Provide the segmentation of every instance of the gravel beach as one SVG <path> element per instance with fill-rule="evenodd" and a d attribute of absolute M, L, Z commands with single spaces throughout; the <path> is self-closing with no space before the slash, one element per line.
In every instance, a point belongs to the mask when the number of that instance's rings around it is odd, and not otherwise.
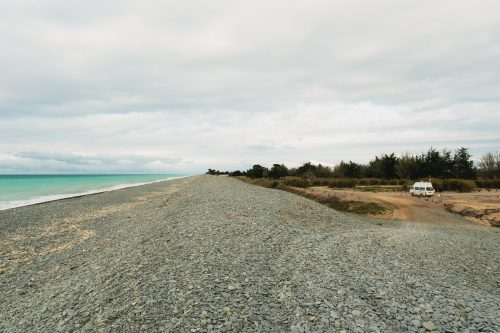
<path fill-rule="evenodd" d="M 431 332 L 500 332 L 500 235 L 498 229 L 473 224 L 447 212 L 442 212 L 444 223 L 384 221 L 344 214 L 290 193 L 250 185 L 228 177 L 195 176 L 104 193 L 0 211 L 0 332 Z"/>

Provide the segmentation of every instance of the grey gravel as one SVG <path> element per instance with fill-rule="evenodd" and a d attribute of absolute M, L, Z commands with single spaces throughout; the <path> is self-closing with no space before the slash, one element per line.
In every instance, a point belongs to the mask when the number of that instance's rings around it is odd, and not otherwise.
<path fill-rule="evenodd" d="M 443 212 L 443 224 L 374 220 L 338 212 L 298 196 L 278 190 L 260 188 L 227 177 L 199 176 L 8 210 L 0 212 L 0 332 L 312 332 L 500 332 L 499 230 L 469 223 L 457 216 Z"/>

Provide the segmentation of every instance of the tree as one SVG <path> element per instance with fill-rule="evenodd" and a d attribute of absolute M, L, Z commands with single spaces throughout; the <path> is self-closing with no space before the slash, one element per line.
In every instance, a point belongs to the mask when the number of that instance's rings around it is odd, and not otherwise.
<path fill-rule="evenodd" d="M 418 178 L 417 173 L 418 175 L 418 166 L 416 160 L 414 156 L 408 153 L 403 154 L 398 160 L 398 163 L 396 167 L 396 172 L 400 179 L 414 179 Z"/>
<path fill-rule="evenodd" d="M 234 177 L 238 176 L 242 176 L 245 174 L 239 170 L 237 170 L 235 171 L 230 172 L 230 174 L 229 175 Z"/>
<path fill-rule="evenodd" d="M 341 161 L 339 165 L 334 169 L 339 177 L 357 178 L 361 176 L 362 165 L 356 163 L 352 161 L 350 161 L 346 163 L 342 161 Z"/>
<path fill-rule="evenodd" d="M 441 176 L 444 178 L 448 178 L 452 177 L 453 171 L 453 163 L 454 165 L 452 154 L 451 156 L 451 151 L 446 149 L 443 149 L 441 159 L 440 169 L 441 171 Z"/>
<path fill-rule="evenodd" d="M 380 166 L 381 178 L 390 179 L 396 178 L 397 176 L 396 170 L 396 166 L 398 162 L 398 158 L 396 157 L 394 153 L 390 155 L 384 154 L 380 159 Z"/>
<path fill-rule="evenodd" d="M 370 161 L 368 165 L 365 169 L 366 176 L 372 178 L 381 178 L 390 179 L 397 178 L 398 176 L 397 170 L 396 166 L 398 165 L 398 159 L 393 152 L 391 155 L 384 154 L 379 157 L 377 155 L 374 160 Z"/>
<path fill-rule="evenodd" d="M 427 152 L 416 156 L 412 156 L 406 155 L 401 158 L 398 165 L 398 175 L 410 173 L 410 178 L 414 179 L 430 177 L 445 178 L 449 178 L 453 176 L 453 168 L 454 162 L 450 151 L 446 149 L 440 152 L 431 147 Z"/>
<path fill-rule="evenodd" d="M 424 164 L 424 168 L 425 172 L 422 176 L 429 177 L 440 177 L 442 172 L 441 171 L 441 157 L 439 151 L 438 151 L 431 147 L 427 152 L 425 155 Z"/>
<path fill-rule="evenodd" d="M 382 173 L 381 170 L 382 166 L 381 164 L 381 160 L 380 160 L 377 155 L 374 160 L 370 161 L 366 169 L 366 176 L 370 178 L 381 178 Z"/>
<path fill-rule="evenodd" d="M 500 178 L 500 153 L 497 152 L 493 153 L 489 152 L 482 156 L 478 164 L 482 175 L 487 178 Z"/>
<path fill-rule="evenodd" d="M 473 162 L 467 148 L 461 147 L 455 151 L 453 162 L 453 172 L 455 177 L 461 179 L 471 179 L 475 177 L 475 171 Z"/>
<path fill-rule="evenodd" d="M 253 165 L 253 167 L 247 171 L 247 176 L 253 178 L 262 178 L 266 176 L 267 176 L 268 170 L 268 169 L 262 166 L 257 164 L 258 165 Z"/>
<path fill-rule="evenodd" d="M 324 166 L 321 164 L 319 164 L 314 172 L 315 176 L 321 178 L 326 178 L 333 177 L 333 170 L 328 166 Z"/>
<path fill-rule="evenodd" d="M 208 172 L 205 174 L 216 175 L 228 175 L 229 173 L 228 171 L 220 172 L 222 171 L 212 169 L 208 169 Z"/>
<path fill-rule="evenodd" d="M 269 177 L 276 179 L 280 178 L 285 177 L 288 175 L 288 168 L 283 164 L 273 164 L 273 165 L 269 172 Z"/>
<path fill-rule="evenodd" d="M 306 177 L 310 178 L 312 175 L 313 177 L 315 176 L 315 172 L 317 168 L 317 167 L 310 162 L 306 162 L 301 166 L 297 168 L 297 175 L 302 177 Z"/>

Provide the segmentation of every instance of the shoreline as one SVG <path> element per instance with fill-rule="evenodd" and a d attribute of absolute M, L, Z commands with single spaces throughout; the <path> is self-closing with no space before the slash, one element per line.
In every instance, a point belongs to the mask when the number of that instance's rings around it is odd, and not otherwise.
<path fill-rule="evenodd" d="M 77 198 L 124 189 L 129 188 L 161 182 L 190 177 L 196 175 L 184 175 L 181 176 L 147 182 L 135 183 L 129 183 L 119 184 L 115 185 L 88 191 L 64 194 L 56 194 L 29 199 L 23 200 L 17 200 L 0 202 L 0 211 L 4 211 L 17 208 L 24 207 L 39 205 L 45 203 L 59 201 L 73 198 Z"/>
<path fill-rule="evenodd" d="M 193 332 L 330 332 L 344 330 L 359 332 L 440 331 L 498 331 L 499 290 L 491 271 L 498 263 L 500 233 L 496 230 L 468 222 L 448 212 L 441 212 L 449 223 L 432 223 L 379 220 L 342 213 L 292 193 L 255 186 L 229 178 L 202 175 L 141 186 L 0 212 L 0 331 L 11 332 Z"/>

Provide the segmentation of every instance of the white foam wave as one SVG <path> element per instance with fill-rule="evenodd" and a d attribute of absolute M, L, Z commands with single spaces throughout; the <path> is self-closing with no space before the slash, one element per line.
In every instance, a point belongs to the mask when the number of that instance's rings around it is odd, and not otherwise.
<path fill-rule="evenodd" d="M 28 199 L 24 200 L 4 201 L 0 201 L 0 210 L 4 210 L 14 208 L 26 206 L 68 198 L 81 196 L 111 191 L 126 188 L 134 187 L 149 184 L 165 181 L 183 178 L 188 176 L 178 176 L 169 178 L 146 182 L 136 183 L 131 183 L 119 184 L 108 187 L 91 190 L 82 192 L 66 194 L 57 194 Z"/>

